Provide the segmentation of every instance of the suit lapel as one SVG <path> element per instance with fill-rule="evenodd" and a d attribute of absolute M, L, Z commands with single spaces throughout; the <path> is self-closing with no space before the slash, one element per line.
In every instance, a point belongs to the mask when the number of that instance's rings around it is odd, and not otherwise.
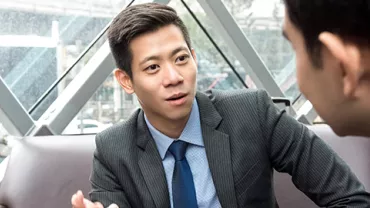
<path fill-rule="evenodd" d="M 144 119 L 143 112 L 141 112 L 138 117 L 138 124 L 137 131 L 138 135 L 138 140 L 137 144 L 142 149 L 139 152 L 139 166 L 147 186 L 157 208 L 170 207 L 169 195 L 167 183 L 165 174 L 161 158 L 154 141 L 152 138 Z"/>
<path fill-rule="evenodd" d="M 237 207 L 237 203 L 234 184 L 231 159 L 230 146 L 229 136 L 222 132 L 217 130 L 217 128 L 220 123 L 222 118 L 217 111 L 210 100 L 207 96 L 201 93 L 197 93 L 197 98 L 199 109 L 201 121 L 202 134 L 206 151 L 206 153 L 214 184 L 216 189 L 216 192 L 222 207 Z"/>

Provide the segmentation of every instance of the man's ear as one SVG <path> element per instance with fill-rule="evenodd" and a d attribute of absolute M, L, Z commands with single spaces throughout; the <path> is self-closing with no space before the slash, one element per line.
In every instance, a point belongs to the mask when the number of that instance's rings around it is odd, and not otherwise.
<path fill-rule="evenodd" d="M 361 65 L 361 52 L 358 46 L 352 43 L 344 42 L 342 38 L 335 34 L 327 32 L 324 32 L 319 35 L 319 39 L 322 43 L 328 50 L 331 56 L 337 60 L 339 64 L 342 71 L 343 91 L 344 95 L 348 97 L 353 97 L 358 87 L 362 72 Z"/>
<path fill-rule="evenodd" d="M 116 79 L 121 86 L 124 90 L 125 92 L 129 94 L 133 94 L 134 92 L 132 81 L 130 77 L 124 70 L 120 69 L 116 69 L 114 72 Z"/>
<path fill-rule="evenodd" d="M 198 64 L 197 59 L 197 57 L 194 49 L 192 47 L 191 52 L 191 53 L 196 64 Z"/>

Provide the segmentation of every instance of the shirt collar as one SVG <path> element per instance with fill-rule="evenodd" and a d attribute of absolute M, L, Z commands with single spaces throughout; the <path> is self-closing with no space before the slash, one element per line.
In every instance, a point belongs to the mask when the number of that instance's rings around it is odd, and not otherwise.
<path fill-rule="evenodd" d="M 201 131 L 200 118 L 199 109 L 196 98 L 194 100 L 191 111 L 190 116 L 185 127 L 183 131 L 178 139 L 189 143 L 195 145 L 202 146 L 203 148 L 204 144 Z M 176 139 L 168 137 L 160 132 L 153 126 L 151 125 L 144 112 L 144 115 L 145 121 L 153 138 L 155 141 L 162 160 L 165 158 L 168 149 L 172 142 L 176 140 Z"/>

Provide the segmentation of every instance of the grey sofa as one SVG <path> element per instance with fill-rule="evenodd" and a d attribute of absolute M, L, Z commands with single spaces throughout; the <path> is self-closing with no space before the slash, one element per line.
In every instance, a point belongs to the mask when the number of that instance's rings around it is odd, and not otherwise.
<path fill-rule="evenodd" d="M 0 207 L 13 208 L 62 208 L 71 207 L 70 198 L 80 188 L 86 195 L 90 189 L 89 178 L 92 162 L 92 155 L 95 147 L 94 140 L 94 135 L 85 135 L 83 136 L 54 136 L 27 138 L 20 141 L 12 151 L 4 178 L 0 185 Z M 333 148 L 349 165 L 368 190 L 370 190 L 370 138 L 352 137 L 341 138 L 335 135 L 329 127 L 325 125 L 309 127 Z M 290 179 L 289 175 L 276 172 L 274 178 L 276 197 L 280 207 L 295 208 L 295 207 L 306 208 L 318 207 L 304 195 L 296 189 Z"/>

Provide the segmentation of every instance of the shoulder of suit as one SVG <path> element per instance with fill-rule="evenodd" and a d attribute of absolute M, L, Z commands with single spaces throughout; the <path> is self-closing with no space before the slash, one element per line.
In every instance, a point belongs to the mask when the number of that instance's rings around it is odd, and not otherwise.
<path fill-rule="evenodd" d="M 140 113 L 141 109 L 137 109 L 137 110 L 133 112 L 131 116 L 126 120 L 118 123 L 112 126 L 97 134 L 97 139 L 104 140 L 104 143 L 114 143 L 114 141 L 121 140 L 127 141 L 128 140 L 124 138 L 127 137 L 132 137 L 132 136 L 135 132 L 139 113 Z"/>
<path fill-rule="evenodd" d="M 216 104 L 220 102 L 230 102 L 245 101 L 247 100 L 252 101 L 256 101 L 261 94 L 267 94 L 265 90 L 259 89 L 237 89 L 235 90 L 208 90 L 204 92 L 213 103 Z"/>

